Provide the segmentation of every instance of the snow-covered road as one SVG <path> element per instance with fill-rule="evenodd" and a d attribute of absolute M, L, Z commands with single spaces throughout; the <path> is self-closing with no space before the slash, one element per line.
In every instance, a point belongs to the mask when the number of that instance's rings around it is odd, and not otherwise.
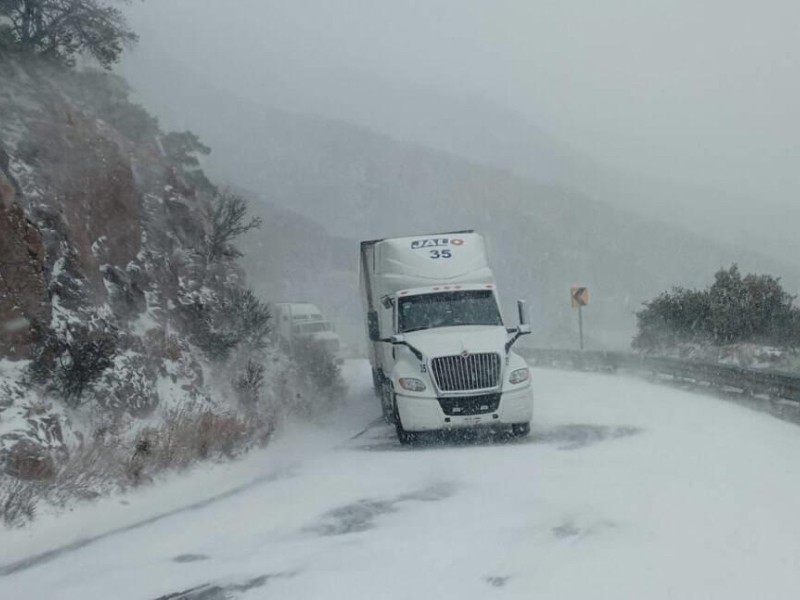
<path fill-rule="evenodd" d="M 287 599 L 493 598 L 612 599 L 795 599 L 800 595 L 800 428 L 720 400 L 618 376 L 535 370 L 536 408 L 532 437 L 523 441 L 400 447 L 389 427 L 378 425 L 343 445 L 323 445 L 268 478 L 269 464 L 258 473 L 264 480 L 201 506 L 105 537 L 46 561 L 0 577 L 0 599 L 36 599 L 276 598 Z M 356 363 L 351 383 L 359 402 L 367 402 L 369 374 L 366 363 Z M 375 418 L 374 405 L 347 412 L 352 432 Z"/>

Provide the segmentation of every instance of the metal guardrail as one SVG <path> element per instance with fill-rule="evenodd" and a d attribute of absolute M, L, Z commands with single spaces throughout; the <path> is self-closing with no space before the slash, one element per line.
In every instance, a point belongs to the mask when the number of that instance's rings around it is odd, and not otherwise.
<path fill-rule="evenodd" d="M 517 352 L 536 365 L 594 371 L 612 371 L 622 370 L 670 379 L 674 381 L 705 389 L 711 389 L 760 409 L 765 410 L 781 418 L 800 423 L 800 375 L 788 373 L 674 358 L 658 357 L 619 352 L 518 348 Z"/>

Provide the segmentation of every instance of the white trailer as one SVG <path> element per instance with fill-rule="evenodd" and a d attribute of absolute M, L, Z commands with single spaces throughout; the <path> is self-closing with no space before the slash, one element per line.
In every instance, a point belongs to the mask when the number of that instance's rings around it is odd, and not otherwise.
<path fill-rule="evenodd" d="M 273 305 L 274 313 L 275 331 L 283 342 L 291 348 L 297 339 L 312 339 L 318 342 L 335 357 L 337 363 L 341 364 L 344 360 L 344 350 L 340 339 L 332 323 L 325 318 L 319 309 L 314 304 L 302 302 L 281 302 Z"/>
<path fill-rule="evenodd" d="M 533 411 L 533 395 L 528 365 L 510 348 L 519 337 L 530 332 L 522 301 L 518 301 L 519 325 L 510 329 L 503 325 L 493 273 L 489 265 L 483 237 L 472 231 L 455 232 L 361 242 L 361 291 L 365 314 L 374 385 L 386 420 L 394 423 L 401 443 L 412 443 L 418 432 L 477 427 L 506 427 L 518 435 L 528 435 Z"/>

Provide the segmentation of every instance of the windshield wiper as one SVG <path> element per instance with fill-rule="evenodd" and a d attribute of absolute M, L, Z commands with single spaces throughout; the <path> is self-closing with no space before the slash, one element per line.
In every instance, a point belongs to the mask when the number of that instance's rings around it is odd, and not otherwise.
<path fill-rule="evenodd" d="M 433 328 L 433 326 L 423 325 L 425 326 L 411 327 L 413 328 L 404 329 L 403 332 L 404 333 L 412 332 Z"/>

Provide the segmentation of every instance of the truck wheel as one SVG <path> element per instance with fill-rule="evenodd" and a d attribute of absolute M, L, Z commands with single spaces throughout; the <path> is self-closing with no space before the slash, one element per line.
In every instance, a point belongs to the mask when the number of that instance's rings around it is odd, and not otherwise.
<path fill-rule="evenodd" d="M 516 437 L 524 437 L 530 434 L 530 423 L 521 423 L 519 424 L 512 424 L 512 434 Z"/>
<path fill-rule="evenodd" d="M 376 396 L 381 397 L 382 387 L 382 378 L 376 369 L 373 368 L 372 371 L 373 388 Z"/>
<path fill-rule="evenodd" d="M 393 403 L 394 409 L 394 421 L 396 430 L 396 434 L 398 439 L 402 445 L 413 445 L 417 440 L 417 434 L 413 432 L 409 432 L 404 429 L 397 407 L 396 398 Z"/>
<path fill-rule="evenodd" d="M 394 395 L 390 386 L 383 384 L 381 388 L 381 403 L 382 413 L 384 420 L 387 424 L 391 424 L 395 423 L 396 416 L 395 418 L 396 411 L 394 405 Z"/>

